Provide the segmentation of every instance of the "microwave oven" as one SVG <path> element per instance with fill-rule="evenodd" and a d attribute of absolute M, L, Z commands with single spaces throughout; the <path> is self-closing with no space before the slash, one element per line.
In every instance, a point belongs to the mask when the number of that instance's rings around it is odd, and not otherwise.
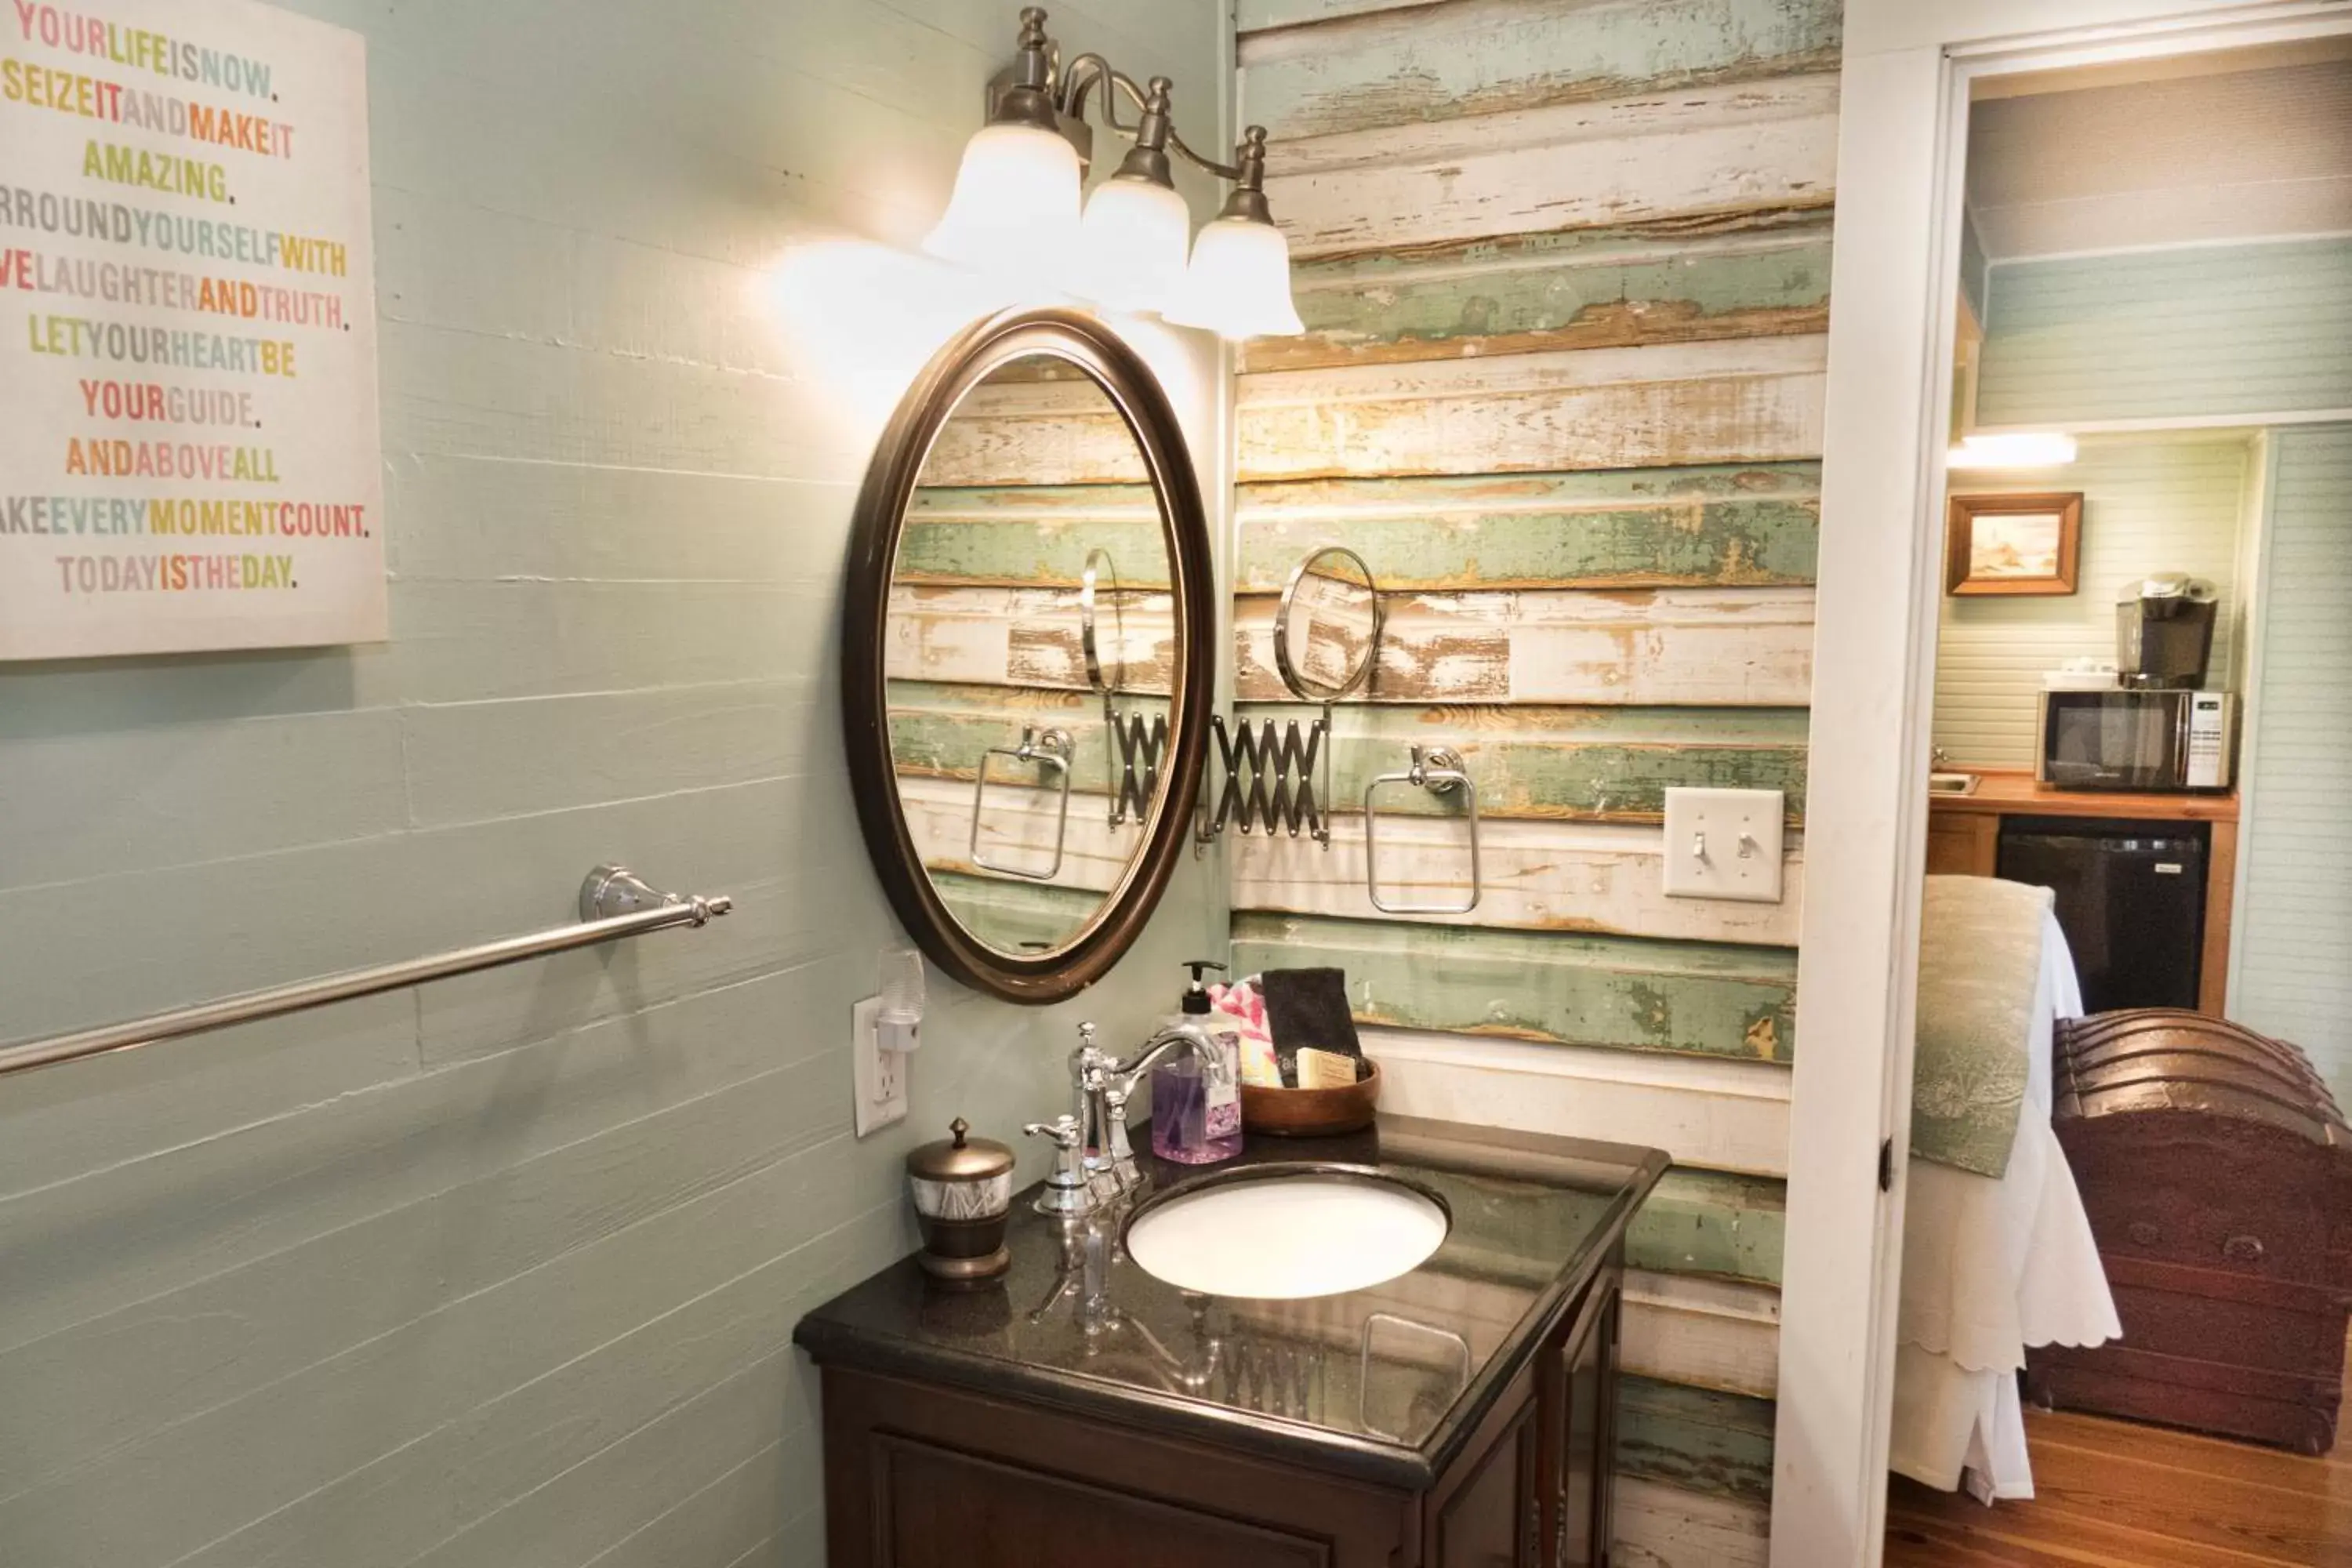
<path fill-rule="evenodd" d="M 2225 790 L 2232 784 L 2234 698 L 2221 691 L 2109 687 L 2097 689 L 2052 689 L 2042 692 L 2036 751 L 2038 781 L 2053 788 L 2138 791 Z"/>

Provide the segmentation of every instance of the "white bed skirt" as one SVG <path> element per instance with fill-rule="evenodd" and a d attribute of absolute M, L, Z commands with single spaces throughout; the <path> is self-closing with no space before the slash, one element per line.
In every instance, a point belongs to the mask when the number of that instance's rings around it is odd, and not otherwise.
<path fill-rule="evenodd" d="M 1909 1161 L 1891 1464 L 1894 1470 L 1940 1489 L 1968 1489 L 1983 1501 L 2033 1495 L 2017 1378 L 2028 1345 L 2092 1346 L 2120 1336 L 2121 1330 L 2081 1197 L 2051 1124 L 2053 1044 L 2055 1020 L 2082 1015 L 2079 984 L 2055 917 L 2045 915 L 2043 961 L 2031 1028 L 2029 1079 L 2017 1137 L 2006 1173 L 1999 1180 L 1916 1159 Z"/>

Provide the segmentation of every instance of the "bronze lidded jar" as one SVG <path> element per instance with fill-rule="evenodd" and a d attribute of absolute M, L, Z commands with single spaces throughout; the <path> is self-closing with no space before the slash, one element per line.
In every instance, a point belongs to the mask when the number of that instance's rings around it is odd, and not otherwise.
<path fill-rule="evenodd" d="M 1012 1196 L 1014 1153 L 1007 1145 L 990 1139 L 970 1137 L 969 1124 L 959 1116 L 950 1125 L 950 1138 L 925 1144 L 907 1155 L 909 1186 L 925 1246 L 917 1257 L 921 1268 L 934 1279 L 949 1284 L 972 1285 L 1003 1276 L 1011 1264 L 1004 1239 Z"/>

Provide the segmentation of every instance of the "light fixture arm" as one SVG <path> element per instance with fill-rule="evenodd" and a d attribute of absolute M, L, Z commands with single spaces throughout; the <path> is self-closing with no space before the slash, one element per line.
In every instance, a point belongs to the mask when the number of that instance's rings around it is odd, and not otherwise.
<path fill-rule="evenodd" d="M 1085 125 L 1089 100 L 1099 88 L 1103 104 L 1103 122 L 1114 132 L 1133 141 L 1139 150 L 1162 155 L 1171 150 L 1189 163 L 1216 177 L 1262 191 L 1266 132 L 1263 126 L 1250 126 L 1232 164 L 1208 157 L 1189 146 L 1174 128 L 1171 106 L 1173 80 L 1160 75 L 1144 86 L 1097 52 L 1083 53 L 1058 66 L 1055 47 L 1045 32 L 1045 12 L 1034 6 L 1023 9 L 1020 54 L 1010 75 L 1012 86 L 1038 86 L 1059 116 Z M 1122 94 L 1135 106 L 1139 119 L 1131 124 L 1120 121 L 1118 99 Z"/>
<path fill-rule="evenodd" d="M 1073 58 L 1060 76 L 1060 102 L 1063 112 L 1083 121 L 1089 96 L 1099 84 L 1103 94 L 1105 121 L 1113 131 L 1130 137 L 1136 136 L 1142 126 L 1123 124 L 1118 120 L 1117 92 L 1124 92 L 1142 116 L 1150 113 L 1150 92 L 1126 73 L 1116 68 L 1101 54 L 1090 52 Z M 1154 78 L 1154 87 L 1163 83 L 1172 86 L 1167 78 Z"/>

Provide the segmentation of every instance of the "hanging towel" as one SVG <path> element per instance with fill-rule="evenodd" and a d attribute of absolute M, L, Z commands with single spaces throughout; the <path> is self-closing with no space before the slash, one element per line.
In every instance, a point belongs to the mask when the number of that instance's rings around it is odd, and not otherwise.
<path fill-rule="evenodd" d="M 1335 967 L 1267 970 L 1260 978 L 1272 1038 L 1286 1085 L 1297 1086 L 1297 1054 L 1308 1048 L 1360 1058 L 1361 1048 L 1348 999 L 1344 971 Z"/>
<path fill-rule="evenodd" d="M 1937 875 L 1927 879 L 1922 915 L 1911 1152 L 1921 1158 L 1997 1179 L 2006 1173 L 2027 1082 L 2033 1008 L 2042 964 L 2042 933 L 2054 900 L 2051 889 L 1988 878 Z"/>

